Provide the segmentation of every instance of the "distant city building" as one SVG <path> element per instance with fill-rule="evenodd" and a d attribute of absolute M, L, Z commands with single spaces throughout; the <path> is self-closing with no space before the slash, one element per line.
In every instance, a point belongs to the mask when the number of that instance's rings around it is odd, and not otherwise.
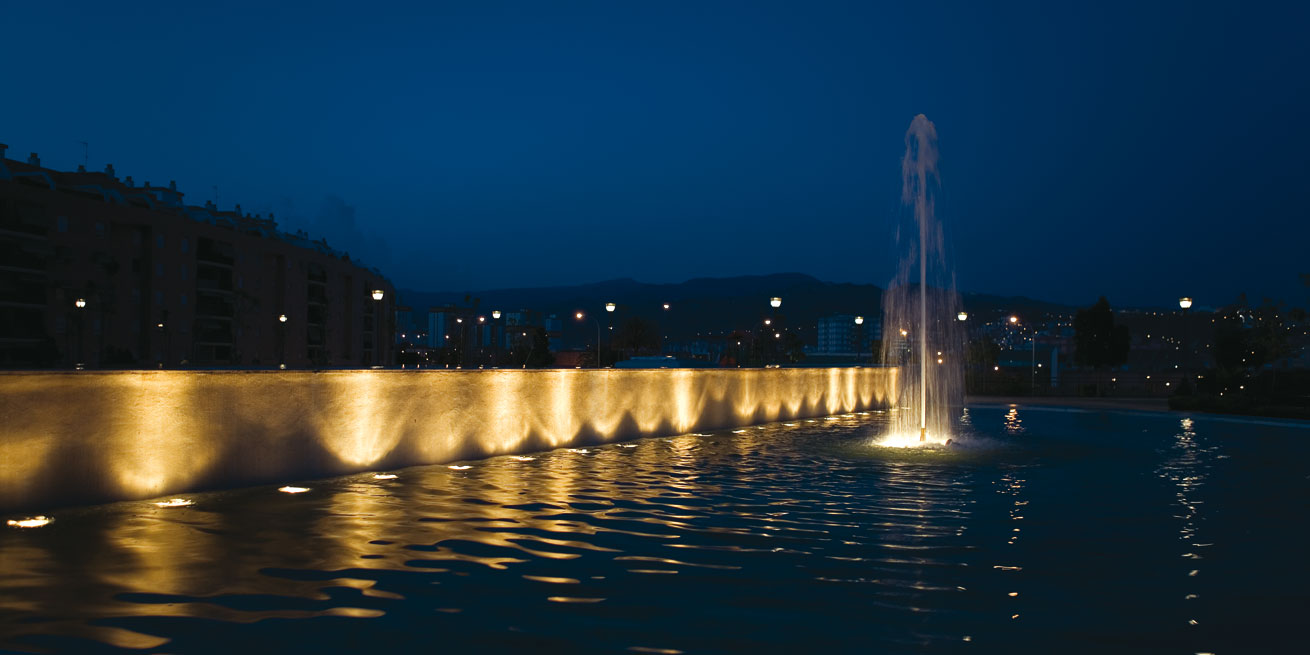
<path fill-rule="evenodd" d="M 838 314 L 818 319 L 816 332 L 817 340 L 814 353 L 822 354 L 869 353 L 875 340 L 881 340 L 881 317 L 872 315 L 864 316 L 863 324 L 855 324 L 856 314 Z"/>
<path fill-rule="evenodd" d="M 273 218 L 220 210 L 210 201 L 201 206 L 186 205 L 174 182 L 166 186 L 134 183 L 130 176 L 120 180 L 110 164 L 103 172 L 61 172 L 42 167 L 35 152 L 25 163 L 5 158 L 6 147 L 0 144 L 0 367 L 53 367 L 84 363 L 89 367 L 260 366 L 369 366 L 390 361 L 394 288 L 378 271 L 367 269 L 320 240 L 279 231 Z"/>

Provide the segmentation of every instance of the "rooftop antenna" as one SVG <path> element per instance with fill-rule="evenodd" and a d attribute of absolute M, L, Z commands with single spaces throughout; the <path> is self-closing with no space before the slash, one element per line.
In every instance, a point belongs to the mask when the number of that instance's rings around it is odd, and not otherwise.
<path fill-rule="evenodd" d="M 89 145 L 87 141 L 79 141 L 80 144 L 83 145 L 84 153 L 84 158 L 83 167 L 84 169 L 88 166 L 89 152 Z"/>

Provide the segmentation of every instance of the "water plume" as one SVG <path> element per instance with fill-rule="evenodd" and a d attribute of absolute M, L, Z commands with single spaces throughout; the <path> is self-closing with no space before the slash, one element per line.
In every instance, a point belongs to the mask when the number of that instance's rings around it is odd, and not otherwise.
<path fill-rule="evenodd" d="M 943 444 L 951 435 L 953 408 L 963 403 L 963 334 L 956 316 L 961 307 L 952 270 L 947 257 L 942 226 L 935 216 L 936 196 L 939 186 L 937 133 L 934 124 L 921 114 L 914 118 L 905 136 L 906 151 L 902 161 L 902 201 L 906 209 L 897 228 L 897 247 L 902 254 L 897 273 L 883 296 L 883 364 L 901 367 L 899 394 L 890 432 L 878 442 L 883 445 Z"/>

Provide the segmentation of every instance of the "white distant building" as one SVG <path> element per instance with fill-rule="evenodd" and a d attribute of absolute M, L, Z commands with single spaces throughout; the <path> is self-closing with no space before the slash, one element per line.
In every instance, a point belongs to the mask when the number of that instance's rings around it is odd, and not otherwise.
<path fill-rule="evenodd" d="M 869 353 L 874 341 L 881 339 L 881 316 L 866 315 L 862 324 L 855 324 L 856 314 L 839 314 L 820 318 L 817 324 L 817 341 L 815 353 L 826 354 Z"/>

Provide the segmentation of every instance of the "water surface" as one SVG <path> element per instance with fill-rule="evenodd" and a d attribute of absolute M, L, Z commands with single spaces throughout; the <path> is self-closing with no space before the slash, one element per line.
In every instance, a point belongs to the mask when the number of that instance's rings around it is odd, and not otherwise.
<path fill-rule="evenodd" d="M 1171 414 L 976 407 L 962 415 L 965 448 L 924 452 L 870 447 L 889 415 L 868 413 L 634 442 L 385 472 L 287 484 L 309 489 L 292 495 L 274 486 L 185 495 L 191 506 L 164 509 L 143 501 L 56 511 L 44 528 L 0 530 L 0 651 L 152 652 L 447 650 L 618 652 L 830 651 L 835 652 L 1295 652 L 1305 644 L 1310 577 L 1305 559 L 1310 424 Z"/>

